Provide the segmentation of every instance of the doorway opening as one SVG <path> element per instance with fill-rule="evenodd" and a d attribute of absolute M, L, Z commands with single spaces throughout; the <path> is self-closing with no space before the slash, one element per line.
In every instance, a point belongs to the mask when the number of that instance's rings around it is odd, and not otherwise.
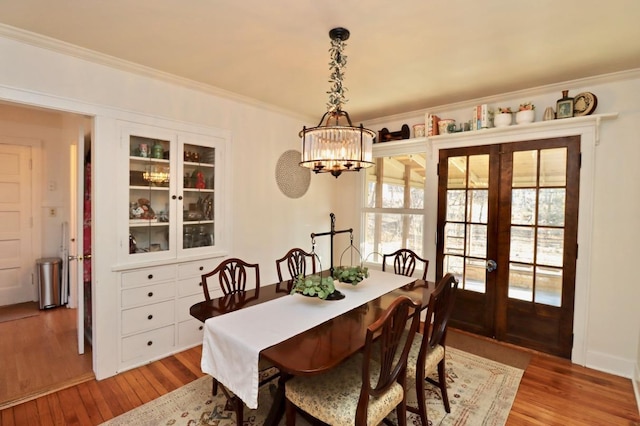
<path fill-rule="evenodd" d="M 90 151 L 91 146 L 93 119 L 78 114 L 0 101 L 0 160 L 10 161 L 3 153 L 15 146 L 26 152 L 24 161 L 17 163 L 21 172 L 26 171 L 27 175 L 8 184 L 0 183 L 0 190 L 24 185 L 24 190 L 30 191 L 26 198 L 29 202 L 28 206 L 14 206 L 0 215 L 16 221 L 17 237 L 0 243 L 0 256 L 0 275 L 14 276 L 24 290 L 17 299 L 0 293 L 0 306 L 27 304 L 35 305 L 35 312 L 0 324 L 6 342 L 15 341 L 6 347 L 11 349 L 12 354 L 0 354 L 5 365 L 0 374 L 0 382 L 13 383 L 13 387 L 0 393 L 0 407 L 17 400 L 21 402 L 38 394 L 93 377 L 91 331 L 87 335 L 78 324 L 85 324 L 85 307 L 91 308 L 93 301 L 82 294 L 84 287 L 82 268 L 72 258 L 79 256 L 72 245 L 82 238 L 82 225 L 91 221 L 84 220 L 84 195 L 78 197 L 72 192 L 84 190 L 84 171 L 80 175 L 75 170 L 84 170 L 84 154 Z M 69 297 L 67 305 L 38 310 L 39 293 L 36 261 L 43 258 L 58 258 L 64 265 L 71 258 L 67 268 L 61 267 L 60 276 L 69 279 Z M 38 371 L 39 364 L 56 370 L 56 374 Z M 17 252 L 21 264 L 10 263 Z M 49 363 L 46 359 L 59 361 L 58 367 Z M 74 149 L 78 154 L 76 160 L 70 154 Z M 89 343 L 88 348 L 83 348 L 85 342 Z"/>

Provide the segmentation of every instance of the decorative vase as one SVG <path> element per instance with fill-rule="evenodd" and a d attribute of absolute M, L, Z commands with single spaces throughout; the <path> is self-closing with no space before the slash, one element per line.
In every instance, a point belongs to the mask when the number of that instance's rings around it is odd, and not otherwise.
<path fill-rule="evenodd" d="M 543 117 L 543 119 L 544 121 L 553 120 L 555 119 L 555 113 L 552 107 L 547 107 L 545 110 Z"/>
<path fill-rule="evenodd" d="M 535 117 L 535 111 L 533 110 L 525 110 L 521 111 L 516 112 L 516 122 L 517 124 L 530 123 L 534 121 Z"/>
<path fill-rule="evenodd" d="M 494 127 L 497 127 L 495 128 L 510 126 L 512 123 L 512 114 L 510 113 L 500 113 L 494 115 Z"/>

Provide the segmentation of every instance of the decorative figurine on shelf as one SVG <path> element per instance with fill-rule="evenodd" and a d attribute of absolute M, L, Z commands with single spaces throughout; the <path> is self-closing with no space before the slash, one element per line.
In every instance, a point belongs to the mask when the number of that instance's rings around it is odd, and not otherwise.
<path fill-rule="evenodd" d="M 129 253 L 131 254 L 136 253 L 137 249 L 137 243 L 135 238 L 131 233 L 129 236 Z"/>
<path fill-rule="evenodd" d="M 194 171 L 195 177 L 195 188 L 200 189 L 205 189 L 206 187 L 204 176 L 202 172 L 200 171 Z"/>
<path fill-rule="evenodd" d="M 148 220 L 157 218 L 154 211 L 150 205 L 150 200 L 142 198 L 141 197 L 138 201 L 139 206 L 143 211 L 143 212 L 140 217 L 142 219 L 148 219 Z"/>

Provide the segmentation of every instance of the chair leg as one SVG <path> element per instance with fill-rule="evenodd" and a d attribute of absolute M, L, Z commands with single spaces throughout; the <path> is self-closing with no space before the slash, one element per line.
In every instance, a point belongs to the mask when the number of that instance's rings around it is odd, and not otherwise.
<path fill-rule="evenodd" d="M 396 408 L 398 426 L 406 426 L 407 424 L 407 418 L 406 420 L 407 415 L 406 394 L 406 392 L 402 401 Z"/>
<path fill-rule="evenodd" d="M 234 397 L 234 410 L 236 414 L 236 420 L 237 420 L 236 424 L 239 426 L 243 424 L 243 407 L 244 403 L 243 402 L 240 398 L 236 397 Z"/>
<path fill-rule="evenodd" d="M 450 414 L 450 406 L 447 391 L 446 379 L 445 368 L 445 359 L 443 358 L 438 364 L 438 372 L 439 386 L 441 393 L 446 412 Z"/>
<path fill-rule="evenodd" d="M 218 389 L 218 381 L 214 378 L 212 376 L 212 395 L 215 396 L 217 395 Z"/>
<path fill-rule="evenodd" d="M 422 426 L 428 426 L 427 420 L 427 416 L 425 388 L 425 384 L 424 380 L 421 380 L 416 377 L 416 393 L 418 405 L 418 412 Z"/>
<path fill-rule="evenodd" d="M 286 426 L 295 426 L 296 418 L 296 406 L 291 402 L 287 399 L 286 400 L 285 406 L 286 420 Z"/>

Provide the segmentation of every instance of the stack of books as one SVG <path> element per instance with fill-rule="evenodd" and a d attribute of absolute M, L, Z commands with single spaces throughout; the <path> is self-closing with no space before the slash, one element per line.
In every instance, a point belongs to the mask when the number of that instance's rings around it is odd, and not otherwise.
<path fill-rule="evenodd" d="M 427 137 L 439 135 L 438 127 L 438 124 L 440 120 L 440 118 L 436 115 L 429 113 L 428 112 L 425 116 L 426 134 Z"/>
<path fill-rule="evenodd" d="M 483 104 L 477 106 L 473 108 L 472 120 L 473 126 L 472 130 L 478 130 L 493 127 L 493 111 L 489 109 L 488 104 Z"/>

